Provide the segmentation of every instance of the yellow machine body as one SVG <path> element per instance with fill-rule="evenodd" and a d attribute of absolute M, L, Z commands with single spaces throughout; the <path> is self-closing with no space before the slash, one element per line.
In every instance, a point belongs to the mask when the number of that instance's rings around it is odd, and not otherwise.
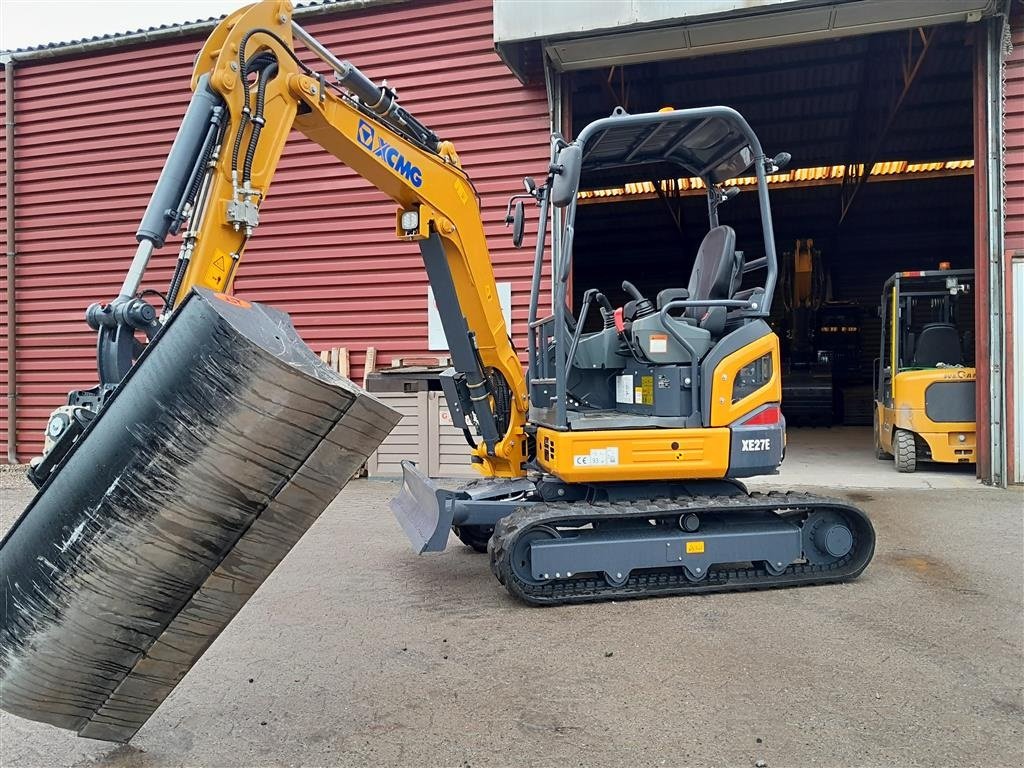
<path fill-rule="evenodd" d="M 629 429 L 574 431 L 561 431 L 543 427 L 537 430 L 537 462 L 546 471 L 567 482 L 598 482 L 668 480 L 717 479 L 729 477 L 732 438 L 730 426 L 763 406 L 781 403 L 781 384 L 778 337 L 772 332 L 727 356 L 715 367 L 712 379 L 710 426 L 673 429 Z M 770 355 L 772 374 L 763 386 L 745 397 L 733 399 L 733 387 L 740 370 L 764 355 Z"/>
<path fill-rule="evenodd" d="M 537 432 L 538 450 L 538 463 L 548 472 L 568 482 L 612 482 L 616 481 L 721 478 L 725 476 L 729 465 L 730 437 L 728 428 L 602 430 L 561 432 L 541 427 Z"/>
<path fill-rule="evenodd" d="M 972 463 L 976 462 L 975 421 L 951 422 L 937 422 L 929 418 L 926 409 L 927 390 L 935 383 L 973 382 L 975 378 L 975 368 L 915 370 L 898 373 L 894 378 L 892 386 L 892 403 L 888 405 L 876 400 L 876 418 L 881 426 L 879 433 L 879 442 L 886 453 L 894 453 L 893 438 L 896 429 L 902 429 L 912 432 L 927 443 L 932 461 L 943 463 Z"/>

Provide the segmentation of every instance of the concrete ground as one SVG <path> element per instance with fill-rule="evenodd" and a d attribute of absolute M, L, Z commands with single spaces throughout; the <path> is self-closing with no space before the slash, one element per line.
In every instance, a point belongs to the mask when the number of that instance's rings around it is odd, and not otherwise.
<path fill-rule="evenodd" d="M 840 488 L 941 489 L 974 488 L 978 486 L 975 465 L 960 465 L 921 463 L 919 471 L 914 473 L 897 473 L 892 459 L 878 460 L 874 455 L 872 431 L 870 427 L 834 427 L 789 429 L 786 455 L 779 475 L 751 480 L 748 485 L 753 488 L 808 486 Z"/>
<path fill-rule="evenodd" d="M 899 477 L 889 465 L 861 459 L 860 430 L 840 444 L 823 431 L 793 432 L 785 474 L 762 485 L 789 482 L 850 498 L 870 512 L 879 537 L 876 558 L 859 580 L 845 585 L 545 609 L 527 608 L 510 599 L 489 573 L 485 558 L 456 545 L 441 555 L 414 557 L 387 508 L 394 483 L 356 480 L 343 492 L 140 732 L 126 747 L 88 741 L 52 727 L 0 714 L 0 766 L 182 766 L 756 766 L 1018 766 L 1024 763 L 1023 494 L 978 486 L 969 473 L 942 471 Z M 0 474 L 0 528 L 8 526 L 30 497 L 30 488 L 10 473 Z"/>

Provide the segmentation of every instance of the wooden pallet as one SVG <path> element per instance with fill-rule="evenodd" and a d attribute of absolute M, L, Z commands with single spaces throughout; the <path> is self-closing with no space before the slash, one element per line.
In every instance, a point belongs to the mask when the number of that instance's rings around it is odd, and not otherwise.
<path fill-rule="evenodd" d="M 350 361 L 347 347 L 333 347 L 335 348 L 325 349 L 320 352 L 320 359 L 330 368 L 348 379 L 350 373 Z"/>

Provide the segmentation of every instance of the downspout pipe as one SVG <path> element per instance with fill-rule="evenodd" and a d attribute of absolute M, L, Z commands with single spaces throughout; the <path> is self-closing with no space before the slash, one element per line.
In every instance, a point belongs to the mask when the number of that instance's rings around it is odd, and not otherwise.
<path fill-rule="evenodd" d="M 16 265 L 15 230 L 15 159 L 14 74 L 15 64 L 12 57 L 5 56 L 1 62 L 4 68 L 5 136 L 6 157 L 5 162 L 6 194 L 6 273 L 7 315 L 7 463 L 17 465 L 17 386 L 16 363 L 16 313 L 15 290 L 16 286 L 15 269 Z"/>
<path fill-rule="evenodd" d="M 1004 114 L 1004 58 L 1009 34 L 1008 19 L 1009 7 L 1008 3 L 1003 13 L 990 19 L 986 31 L 986 71 L 985 75 L 986 125 L 986 147 L 988 194 L 987 218 L 989 255 L 988 273 L 989 311 L 989 389 L 991 426 L 989 452 L 992 486 L 1007 487 L 1007 464 L 1006 393 L 1006 366 L 1012 364 L 1006 349 L 1006 306 L 1005 279 L 1004 184 L 1005 162 L 1003 142 Z"/>

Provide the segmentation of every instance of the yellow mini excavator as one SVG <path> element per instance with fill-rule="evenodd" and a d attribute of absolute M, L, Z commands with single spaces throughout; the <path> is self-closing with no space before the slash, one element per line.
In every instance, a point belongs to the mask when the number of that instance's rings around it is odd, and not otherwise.
<path fill-rule="evenodd" d="M 514 241 L 521 244 L 526 203 L 540 211 L 528 324 L 528 371 L 524 371 L 505 326 L 484 235 L 477 195 L 453 148 L 399 105 L 394 93 L 337 58 L 292 20 L 288 0 L 266 0 L 230 14 L 213 32 L 195 60 L 192 98 L 136 236 L 139 245 L 117 298 L 88 308 L 87 321 L 97 332 L 98 386 L 73 392 L 48 422 L 46 452 L 29 470 L 39 492 L 0 544 L 5 609 L 0 634 L 0 682 L 4 709 L 94 738 L 125 741 L 143 724 L 395 424 L 398 415 L 328 368 L 302 343 L 286 314 L 232 295 L 231 287 L 289 132 L 295 127 L 396 202 L 396 237 L 419 245 L 454 363 L 441 379 L 454 422 L 465 431 L 481 479 L 459 488 L 441 487 L 408 462 L 393 510 L 417 552 L 443 550 L 451 532 L 489 555 L 492 570 L 510 593 L 530 604 L 551 604 L 839 582 L 857 577 L 872 558 L 875 537 L 867 516 L 845 502 L 803 494 L 749 495 L 738 478 L 776 472 L 784 450 L 778 339 L 766 323 L 778 274 L 766 180 L 789 156 L 767 157 L 745 119 L 726 107 L 612 115 L 589 124 L 572 142 L 554 135 L 546 175 L 508 203 Z M 578 190 L 635 171 L 701 177 L 706 184 L 709 224 L 687 284 L 652 296 L 623 281 L 631 300 L 616 309 L 598 288 L 587 290 L 577 315 L 567 305 Z M 730 227 L 719 222 L 719 207 L 738 191 L 722 182 L 751 171 L 755 176 L 764 253 L 746 260 Z M 182 233 L 176 270 L 158 309 L 141 286 L 150 256 L 173 233 Z M 542 315 L 541 274 L 551 266 L 553 311 Z M 552 219 L 562 223 L 553 255 L 544 249 Z M 764 275 L 756 286 L 741 290 L 743 275 Z"/>

